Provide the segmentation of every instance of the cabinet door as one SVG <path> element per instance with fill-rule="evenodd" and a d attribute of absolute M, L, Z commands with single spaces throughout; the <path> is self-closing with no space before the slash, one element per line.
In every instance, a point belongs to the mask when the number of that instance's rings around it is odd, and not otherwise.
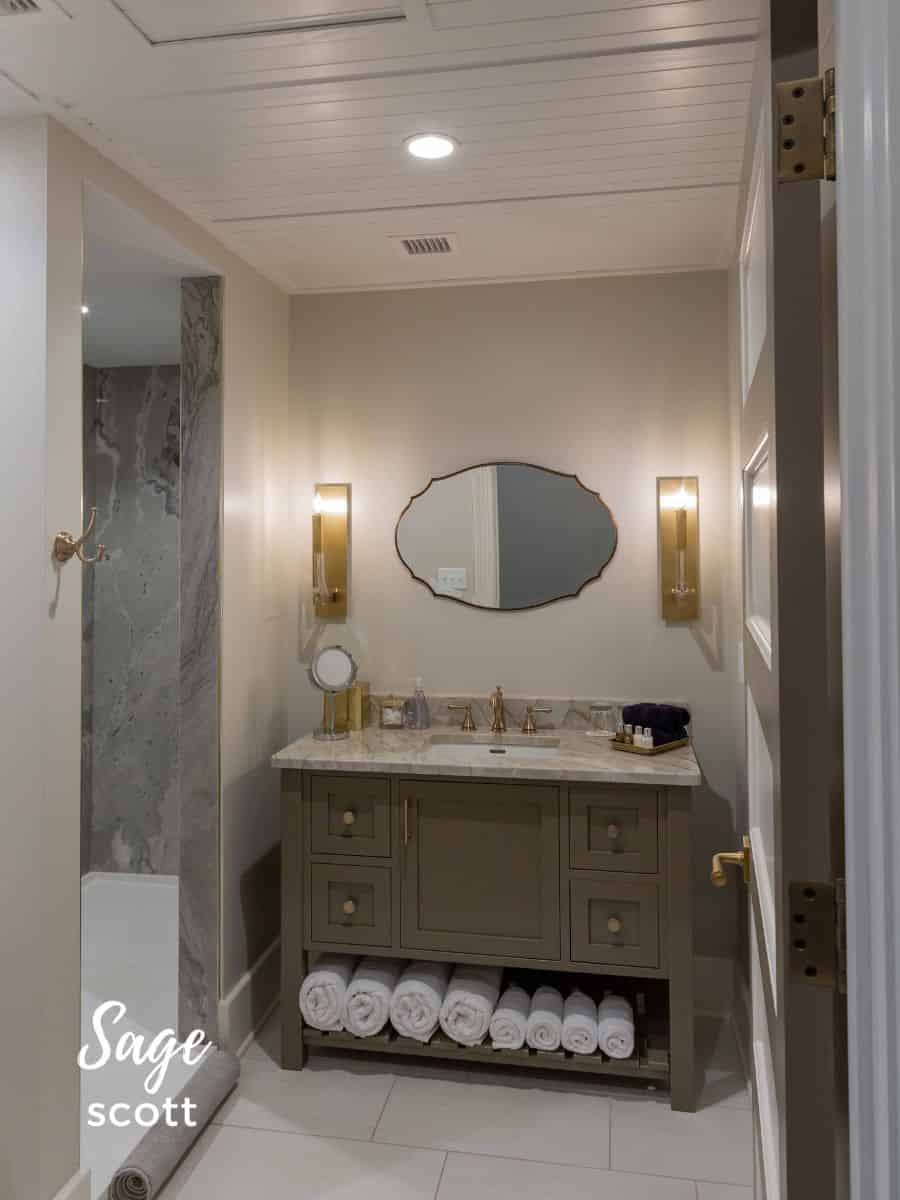
<path fill-rule="evenodd" d="M 426 782 L 403 780 L 400 786 L 401 816 L 403 834 L 402 941 L 404 948 L 514 957 L 559 958 L 559 794 L 556 788 L 528 785 L 450 781 Z"/>

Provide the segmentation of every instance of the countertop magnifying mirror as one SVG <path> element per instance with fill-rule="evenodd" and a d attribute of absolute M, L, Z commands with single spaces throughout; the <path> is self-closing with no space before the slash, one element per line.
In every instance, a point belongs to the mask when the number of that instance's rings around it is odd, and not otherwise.
<path fill-rule="evenodd" d="M 352 655 L 340 645 L 325 647 L 317 652 L 308 670 L 311 683 L 325 694 L 323 725 L 313 733 L 317 740 L 339 740 L 349 737 L 348 730 L 336 730 L 334 697 L 352 686 L 357 676 L 358 666 Z"/>
<path fill-rule="evenodd" d="M 507 611 L 530 609 L 578 595 L 585 586 L 599 578 L 615 552 L 618 534 L 613 516 L 600 495 L 584 486 L 576 475 L 518 462 L 493 462 L 435 478 L 409 502 L 398 520 L 395 540 L 399 556 L 413 576 L 438 596 L 479 608 Z"/>

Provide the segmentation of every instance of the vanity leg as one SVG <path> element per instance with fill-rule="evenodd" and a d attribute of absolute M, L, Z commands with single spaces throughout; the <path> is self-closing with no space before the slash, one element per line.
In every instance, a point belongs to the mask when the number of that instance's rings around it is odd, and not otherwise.
<path fill-rule="evenodd" d="M 670 1094 L 672 1110 L 694 1113 L 697 1103 L 696 1087 L 692 897 L 690 816 L 691 812 L 691 790 L 686 788 L 668 789 L 668 845 L 670 982 L 669 987 Z"/>
<path fill-rule="evenodd" d="M 281 773 L 281 828 L 282 838 L 281 861 L 281 1068 L 288 1070 L 301 1070 L 306 1063 L 306 1051 L 302 1038 L 302 1021 L 298 1006 L 299 987 L 307 967 L 307 957 L 304 947 L 304 936 L 302 838 L 302 773 L 296 770 L 286 770 Z"/>

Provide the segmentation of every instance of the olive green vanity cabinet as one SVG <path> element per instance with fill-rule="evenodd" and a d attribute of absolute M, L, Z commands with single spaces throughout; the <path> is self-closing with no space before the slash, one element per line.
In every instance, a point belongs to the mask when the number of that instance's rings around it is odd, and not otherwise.
<path fill-rule="evenodd" d="M 283 769 L 282 1066 L 300 1068 L 307 1044 L 495 1062 L 642 1078 L 649 1084 L 670 1084 L 673 1108 L 694 1108 L 692 944 L 690 901 L 689 787 L 459 778 Z M 304 1029 L 296 1001 L 308 963 L 323 951 L 503 964 L 526 985 L 552 972 L 564 988 L 567 976 L 601 995 L 604 985 L 626 991 L 638 1004 L 638 1047 L 634 1059 L 616 1063 L 601 1056 L 494 1051 L 488 1045 L 466 1050 L 437 1035 L 427 1047 L 398 1038 L 390 1031 L 370 1040 Z"/>

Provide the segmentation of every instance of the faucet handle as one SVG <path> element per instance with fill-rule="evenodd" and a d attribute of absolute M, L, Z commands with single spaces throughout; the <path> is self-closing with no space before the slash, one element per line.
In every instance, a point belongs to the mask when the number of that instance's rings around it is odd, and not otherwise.
<path fill-rule="evenodd" d="M 522 734 L 537 734 L 537 727 L 534 718 L 534 713 L 548 713 L 552 712 L 552 707 L 547 706 L 527 705 L 525 716 L 521 729 Z"/>
<path fill-rule="evenodd" d="M 465 715 L 461 727 L 464 732 L 472 732 L 476 730 L 476 726 L 472 716 L 472 703 L 464 704 L 448 704 L 447 708 L 451 710 L 465 710 Z"/>

